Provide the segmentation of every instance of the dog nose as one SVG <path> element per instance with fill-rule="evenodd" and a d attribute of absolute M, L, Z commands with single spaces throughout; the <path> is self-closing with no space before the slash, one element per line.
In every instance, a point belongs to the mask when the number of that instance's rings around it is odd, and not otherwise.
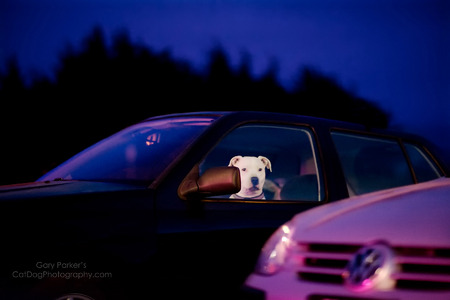
<path fill-rule="evenodd" d="M 251 182 L 253 186 L 254 186 L 258 185 L 259 181 L 258 177 L 251 177 Z"/>

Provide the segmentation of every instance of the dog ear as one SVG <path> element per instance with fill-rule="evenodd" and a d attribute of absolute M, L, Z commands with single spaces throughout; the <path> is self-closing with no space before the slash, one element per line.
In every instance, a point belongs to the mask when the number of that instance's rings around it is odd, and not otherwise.
<path fill-rule="evenodd" d="M 272 171 L 271 163 L 269 159 L 263 156 L 259 156 L 258 159 L 259 159 L 263 162 L 266 167 L 266 168 L 270 170 L 271 173 Z"/>
<path fill-rule="evenodd" d="M 228 166 L 235 166 L 235 164 L 243 157 L 239 155 L 237 156 L 235 156 L 232 158 L 231 159 Z"/>

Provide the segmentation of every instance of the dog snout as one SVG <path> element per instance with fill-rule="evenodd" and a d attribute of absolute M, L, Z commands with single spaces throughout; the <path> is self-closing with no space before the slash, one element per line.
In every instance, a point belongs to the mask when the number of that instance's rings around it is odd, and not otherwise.
<path fill-rule="evenodd" d="M 259 180 L 258 177 L 251 177 L 251 179 L 250 179 L 253 186 L 255 186 L 259 184 Z"/>

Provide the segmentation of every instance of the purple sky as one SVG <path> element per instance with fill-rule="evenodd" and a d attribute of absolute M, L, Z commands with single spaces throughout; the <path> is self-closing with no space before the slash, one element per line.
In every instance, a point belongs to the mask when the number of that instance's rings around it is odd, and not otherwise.
<path fill-rule="evenodd" d="M 221 1 L 203 0 L 0 0 L 0 68 L 4 67 L 5 59 L 15 53 L 24 71 L 50 72 L 58 61 L 58 56 L 67 44 L 79 46 L 82 39 L 89 34 L 95 25 L 101 25 L 108 38 L 118 30 L 127 29 L 133 41 L 142 42 L 157 51 L 169 48 L 174 57 L 187 60 L 200 69 L 206 61 L 208 53 L 216 43 L 220 43 L 230 56 L 232 64 L 239 64 L 243 52 L 251 54 L 253 71 L 257 75 L 266 70 L 274 59 L 279 64 L 279 79 L 287 88 L 302 66 L 310 66 L 329 76 L 333 77 L 345 87 L 355 92 L 360 96 L 378 103 L 387 111 L 391 113 L 393 126 L 428 136 L 432 132 L 431 140 L 438 142 L 450 140 L 450 2 L 446 0 L 226 0 Z"/>

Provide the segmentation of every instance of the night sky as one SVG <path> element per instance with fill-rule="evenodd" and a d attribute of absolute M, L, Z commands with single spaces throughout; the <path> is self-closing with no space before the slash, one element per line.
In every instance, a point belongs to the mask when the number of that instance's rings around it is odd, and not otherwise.
<path fill-rule="evenodd" d="M 311 67 L 335 79 L 345 88 L 368 100 L 376 102 L 392 116 L 392 127 L 424 135 L 445 149 L 450 149 L 450 1 L 444 0 L 232 0 L 226 1 L 195 0 L 0 0 L 0 69 L 4 67 L 7 58 L 15 55 L 24 74 L 43 73 L 51 74 L 59 59 L 59 55 L 68 45 L 77 46 L 92 30 L 94 26 L 101 26 L 108 38 L 119 30 L 127 30 L 132 40 L 143 43 L 155 51 L 169 49 L 174 57 L 188 61 L 200 69 L 207 61 L 209 51 L 219 43 L 229 55 L 232 63 L 238 65 L 243 54 L 247 53 L 251 56 L 253 73 L 257 75 L 267 70 L 270 64 L 277 63 L 279 68 L 279 80 L 288 88 L 303 66 Z"/>

